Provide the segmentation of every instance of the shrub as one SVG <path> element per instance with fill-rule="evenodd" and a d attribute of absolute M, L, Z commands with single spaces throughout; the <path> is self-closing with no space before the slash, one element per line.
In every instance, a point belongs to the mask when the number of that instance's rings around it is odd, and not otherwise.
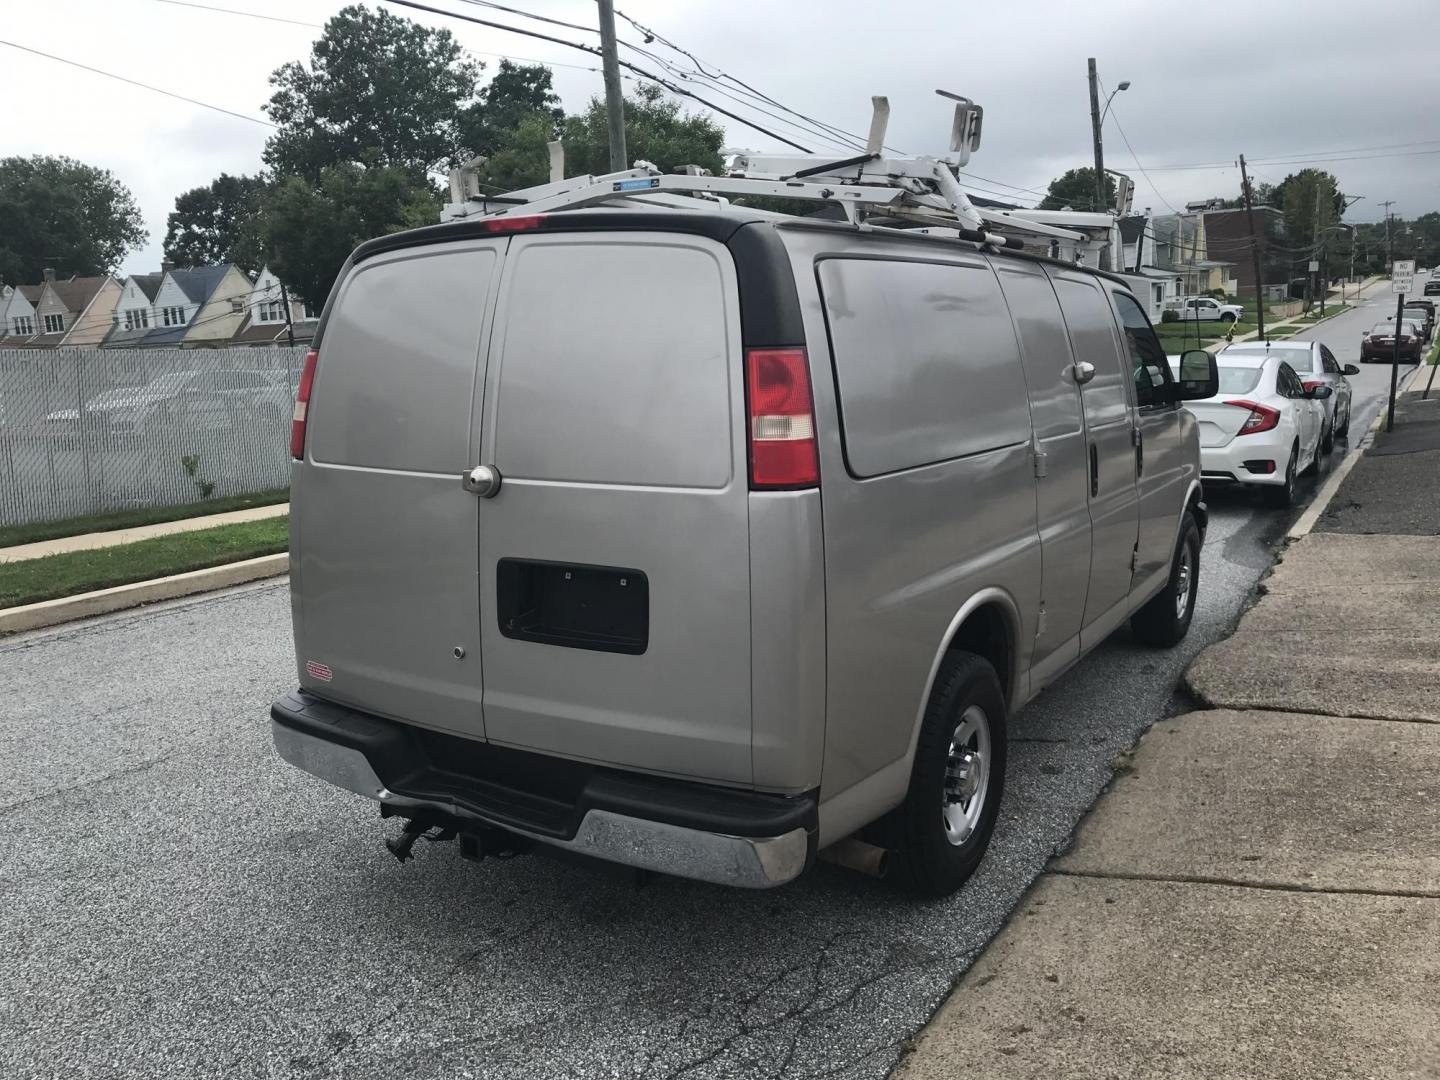
<path fill-rule="evenodd" d="M 1180 316 L 1177 311 L 1170 309 L 1165 309 L 1161 315 L 1161 323 L 1174 323 L 1180 321 Z"/>

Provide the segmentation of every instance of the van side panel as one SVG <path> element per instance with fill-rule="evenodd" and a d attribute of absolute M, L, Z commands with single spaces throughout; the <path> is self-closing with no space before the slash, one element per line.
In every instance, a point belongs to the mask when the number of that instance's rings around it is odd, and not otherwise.
<path fill-rule="evenodd" d="M 825 593 L 821 498 L 817 491 L 752 492 L 750 501 L 751 596 L 754 784 L 761 789 L 790 792 L 809 791 L 819 786 L 825 734 Z"/>
<path fill-rule="evenodd" d="M 978 592 L 993 587 L 1021 612 L 1015 671 L 1027 668 L 1041 578 L 1027 397 L 1014 333 L 994 272 L 979 253 L 876 237 L 795 229 L 781 232 L 792 253 L 809 347 L 816 405 L 824 528 L 827 625 L 827 720 L 821 799 L 832 799 L 908 755 L 930 672 L 959 610 Z M 874 435 L 860 455 L 861 468 L 890 470 L 865 478 L 847 457 L 846 371 L 863 395 L 862 440 Z M 874 805 L 852 811 L 868 819 L 895 805 L 905 788 L 877 787 Z M 923 417 L 926 437 L 890 439 L 880 420 L 902 430 L 911 416 Z M 872 356 L 854 355 L 854 345 L 874 342 Z M 828 265 L 849 255 L 848 266 Z"/>
<path fill-rule="evenodd" d="M 1088 502 L 1088 460 L 1079 388 L 1072 374 L 1073 357 L 1058 302 L 1050 281 L 1038 265 L 1011 259 L 994 259 L 995 265 L 1021 345 L 1037 449 L 1043 456 L 1043 475 L 1036 480 L 1038 520 L 1043 556 L 1042 602 L 1045 615 L 1034 644 L 1032 694 L 1038 692 L 1047 680 L 1079 657 L 1079 636 L 1088 590 L 1091 555 L 1091 527 Z"/>

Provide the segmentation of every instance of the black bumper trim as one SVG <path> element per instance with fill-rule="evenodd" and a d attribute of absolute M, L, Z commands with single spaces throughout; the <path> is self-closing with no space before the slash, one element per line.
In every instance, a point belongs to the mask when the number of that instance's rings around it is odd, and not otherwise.
<path fill-rule="evenodd" d="M 447 807 L 460 820 L 470 816 L 486 823 L 562 840 L 573 839 L 588 811 L 599 810 L 705 832 L 746 837 L 777 837 L 800 827 L 813 835 L 818 827 L 818 792 L 781 796 L 648 776 L 436 733 L 377 716 L 296 690 L 272 703 L 271 718 L 282 726 L 362 753 L 386 789 L 400 798 Z"/>

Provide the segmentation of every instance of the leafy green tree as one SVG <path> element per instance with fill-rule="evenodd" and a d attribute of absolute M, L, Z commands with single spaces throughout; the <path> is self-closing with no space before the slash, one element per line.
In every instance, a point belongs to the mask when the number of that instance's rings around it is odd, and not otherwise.
<path fill-rule="evenodd" d="M 314 309 L 323 306 L 346 258 L 362 241 L 384 234 L 437 222 L 441 200 L 428 182 L 396 166 L 369 168 L 349 162 L 323 169 L 316 183 L 295 175 L 279 181 L 266 198 L 262 211 L 262 236 L 272 270 Z"/>
<path fill-rule="evenodd" d="M 263 177 L 222 174 L 208 185 L 183 192 L 176 198 L 174 211 L 168 215 L 164 250 L 165 256 L 179 266 L 198 266 L 231 261 L 250 271 L 256 271 L 264 261 L 260 231 L 259 210 L 268 185 Z"/>
<path fill-rule="evenodd" d="M 270 76 L 275 91 L 264 109 L 280 129 L 265 143 L 264 160 L 278 176 L 296 175 L 317 182 L 325 168 L 343 161 L 374 167 L 399 167 L 421 175 L 439 170 L 455 161 L 460 144 L 460 116 L 473 99 L 482 65 L 468 58 L 449 30 L 429 28 L 384 11 L 353 4 L 329 19 L 312 48 L 308 66 L 300 61 L 285 64 Z"/>
<path fill-rule="evenodd" d="M 526 115 L 513 127 L 500 132 L 496 150 L 492 150 L 476 174 L 484 189 L 493 192 L 512 191 L 545 183 L 549 181 L 549 162 L 548 143 L 555 138 L 554 123 L 547 113 L 533 112 Z"/>
<path fill-rule="evenodd" d="M 690 163 L 718 172 L 724 167 L 719 152 L 724 140 L 723 129 L 707 115 L 684 113 L 678 102 L 667 99 L 663 90 L 654 84 L 641 84 L 634 94 L 625 97 L 625 121 L 627 152 L 631 160 L 648 160 L 665 173 Z M 599 97 L 592 97 L 583 112 L 566 118 L 564 132 L 567 175 L 609 172 L 608 131 L 605 104 Z"/>
<path fill-rule="evenodd" d="M 521 65 L 502 58 L 492 80 L 479 91 L 478 99 L 464 110 L 459 121 L 461 144 L 473 155 L 491 156 L 510 147 L 519 128 L 525 126 L 529 135 L 543 127 L 548 129 L 547 140 L 555 138 L 562 130 L 564 114 L 553 88 L 553 72 L 542 64 Z"/>
<path fill-rule="evenodd" d="M 0 158 L 0 279 L 20 283 L 40 281 L 42 269 L 53 268 L 60 276 L 90 276 L 113 272 L 131 249 L 144 243 L 148 236 L 133 194 L 108 171 L 65 157 L 37 156 Z"/>
<path fill-rule="evenodd" d="M 1318 247 L 1321 239 L 1331 234 L 1327 231 L 1338 222 L 1344 210 L 1345 200 L 1335 177 L 1329 173 L 1319 169 L 1306 169 L 1286 177 L 1275 189 L 1276 206 L 1284 213 L 1287 238 L 1292 246 Z"/>
<path fill-rule="evenodd" d="M 1067 170 L 1063 175 L 1050 181 L 1046 196 L 1039 204 L 1038 208 L 1050 210 L 1067 209 L 1084 211 L 1103 210 L 1113 207 L 1117 193 L 1115 181 L 1110 175 L 1105 178 L 1106 204 L 1102 207 L 1095 206 L 1095 171 L 1091 166 Z"/>

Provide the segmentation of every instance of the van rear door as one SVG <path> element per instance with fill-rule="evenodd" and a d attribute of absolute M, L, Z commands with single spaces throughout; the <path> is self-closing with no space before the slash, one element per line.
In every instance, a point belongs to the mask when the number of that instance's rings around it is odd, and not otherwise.
<path fill-rule="evenodd" d="M 739 305 L 734 261 L 724 244 L 683 233 L 606 231 L 520 234 L 512 239 L 501 282 L 485 390 L 481 457 L 503 477 L 495 497 L 477 499 L 486 730 L 491 741 L 527 749 L 688 777 L 744 783 L 751 781 L 748 495 Z"/>
<path fill-rule="evenodd" d="M 383 715 L 472 737 L 483 737 L 475 498 L 462 490 L 460 476 L 479 444 L 472 407 L 504 239 L 412 248 L 373 257 L 358 265 L 341 284 L 324 328 L 307 420 L 306 460 L 295 469 L 292 499 L 292 590 L 301 685 L 333 699 Z"/>

